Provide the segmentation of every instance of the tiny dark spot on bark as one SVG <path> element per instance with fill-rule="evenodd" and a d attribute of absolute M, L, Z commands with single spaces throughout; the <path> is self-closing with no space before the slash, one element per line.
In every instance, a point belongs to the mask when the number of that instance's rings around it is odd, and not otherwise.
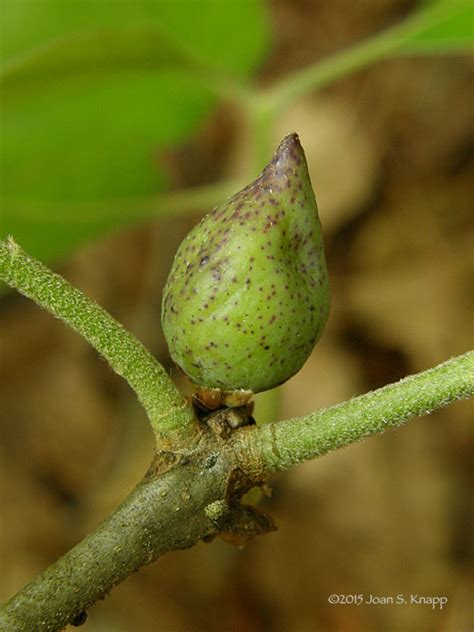
<path fill-rule="evenodd" d="M 75 627 L 78 627 L 83 625 L 86 621 L 88 616 L 86 611 L 79 611 L 81 612 L 77 613 L 71 621 L 71 625 Z"/>

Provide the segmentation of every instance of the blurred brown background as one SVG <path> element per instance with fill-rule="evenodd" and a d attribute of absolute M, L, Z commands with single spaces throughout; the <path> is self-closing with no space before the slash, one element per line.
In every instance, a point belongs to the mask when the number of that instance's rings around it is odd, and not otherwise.
<path fill-rule="evenodd" d="M 180 632 L 439 631 L 463 632 L 472 629 L 471 599 L 473 584 L 471 517 L 472 402 L 461 402 L 405 427 L 298 467 L 272 480 L 273 496 L 263 504 L 274 516 L 280 529 L 240 550 L 220 541 L 169 555 L 127 580 L 90 611 L 86 629 L 95 632 L 127 632 L 157 630 Z M 275 144 L 287 131 L 298 131 L 307 156 L 324 228 L 333 297 L 331 319 L 322 340 L 302 371 L 281 389 L 281 419 L 341 401 L 428 367 L 472 347 L 474 228 L 472 209 L 472 64 L 464 55 L 387 61 L 344 80 L 292 107 L 275 129 Z M 8 597 L 70 547 L 120 502 L 146 470 L 152 453 L 152 437 L 144 415 L 130 391 L 77 335 L 13 292 L 0 300 L 0 341 L 1 599 Z M 198 216 L 164 219 L 88 246 L 59 270 L 136 333 L 172 371 L 158 321 L 161 290 L 176 247 Z M 274 0 L 270 6 L 275 36 L 272 53 L 261 73 L 262 84 L 372 34 L 405 14 L 415 3 L 401 0 L 347 2 Z M 239 167 L 235 148 L 241 130 L 237 115 L 223 105 L 195 139 L 165 158 L 178 187 L 212 181 Z M 332 593 L 348 595 L 406 596 L 447 596 L 448 602 L 441 612 L 426 605 L 330 605 L 327 599 Z"/>

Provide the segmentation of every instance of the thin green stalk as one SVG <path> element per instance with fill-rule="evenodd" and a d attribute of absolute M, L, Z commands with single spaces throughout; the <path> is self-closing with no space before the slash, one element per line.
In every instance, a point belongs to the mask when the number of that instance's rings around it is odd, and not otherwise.
<path fill-rule="evenodd" d="M 33 300 L 82 335 L 108 362 L 113 369 L 126 380 L 135 391 L 149 418 L 160 449 L 178 449 L 189 445 L 197 439 L 199 428 L 192 411 L 163 368 L 142 344 L 103 309 L 64 279 L 24 252 L 12 239 L 0 242 L 0 276 L 5 282 Z"/>
<path fill-rule="evenodd" d="M 246 183 L 239 180 L 232 179 L 216 182 L 211 184 L 171 191 L 166 191 L 153 196 L 110 199 L 99 202 L 61 203 L 56 206 L 50 203 L 14 196 L 10 197 L 6 196 L 1 197 L 3 218 L 19 218 L 30 221 L 44 216 L 46 224 L 63 224 L 66 216 L 68 224 L 83 224 L 87 222 L 108 221 L 124 216 L 130 221 L 136 222 L 152 218 L 188 213 L 208 212 L 214 206 L 228 197 Z"/>
<path fill-rule="evenodd" d="M 401 425 L 413 417 L 427 414 L 456 400 L 468 398 L 474 395 L 474 351 L 470 351 L 433 368 L 408 377 L 396 383 L 347 401 L 336 406 L 301 417 L 281 422 L 276 422 L 243 432 L 235 437 L 235 449 L 239 451 L 243 469 L 253 470 L 257 478 L 266 472 L 285 470 L 297 463 L 314 458 L 367 437 Z"/>
<path fill-rule="evenodd" d="M 266 94 L 266 107 L 276 112 L 280 111 L 296 99 L 337 80 L 341 77 L 396 54 L 410 54 L 410 40 L 426 28 L 443 21 L 446 16 L 451 17 L 453 12 L 453 7 L 446 4 L 427 8 L 416 13 L 399 24 L 341 52 L 307 67 L 288 76 L 268 90 Z M 465 6 L 461 4 L 458 11 L 462 11 Z"/>
<path fill-rule="evenodd" d="M 274 144 L 275 140 L 273 134 L 276 115 L 274 111 L 268 107 L 268 103 L 265 94 L 255 91 L 248 99 L 241 101 L 242 109 L 244 117 L 243 124 L 244 129 L 247 129 L 248 137 L 246 140 L 250 149 L 249 154 L 250 158 L 246 166 L 245 175 L 246 182 L 252 181 L 268 162 L 271 158 L 274 151 Z"/>

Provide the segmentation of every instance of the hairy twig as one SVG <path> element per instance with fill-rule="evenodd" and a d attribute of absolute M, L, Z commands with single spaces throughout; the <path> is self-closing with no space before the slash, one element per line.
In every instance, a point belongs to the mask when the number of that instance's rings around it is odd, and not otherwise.
<path fill-rule="evenodd" d="M 0 629 L 10 632 L 33 632 L 60 630 L 134 571 L 168 551 L 190 547 L 203 538 L 217 532 L 219 523 L 206 516 L 205 508 L 225 495 L 225 483 L 229 475 L 222 459 L 207 462 L 212 466 L 182 465 L 156 478 L 152 478 L 141 483 L 117 510 L 91 534 L 23 589 L 0 610 Z"/>
<path fill-rule="evenodd" d="M 242 432 L 235 436 L 235 448 L 240 451 L 244 468 L 250 474 L 254 466 L 260 477 L 263 473 L 285 470 L 297 463 L 314 458 L 404 423 L 413 417 L 427 414 L 456 400 L 468 398 L 474 396 L 474 351 L 470 351 L 433 368 L 405 378 L 397 383 L 391 384 L 324 410 L 318 411 L 306 416 L 270 424 Z"/>
<path fill-rule="evenodd" d="M 4 605 L 0 612 L 0 627 L 11 632 L 50 631 L 59 630 L 132 572 L 169 551 L 191 546 L 200 540 L 221 532 L 258 534 L 270 530 L 272 525 L 258 513 L 254 520 L 251 508 L 238 512 L 238 498 L 245 489 L 257 484 L 271 471 L 287 469 L 293 464 L 347 445 L 405 422 L 414 416 L 426 413 L 457 399 L 466 398 L 474 394 L 474 352 L 470 352 L 434 368 L 350 401 L 305 417 L 274 423 L 254 429 L 250 427 L 236 431 L 229 441 L 218 440 L 208 431 L 201 443 L 202 450 L 190 463 L 186 460 L 177 461 L 170 470 L 147 477 L 115 512 L 91 534 Z"/>
<path fill-rule="evenodd" d="M 114 371 L 126 379 L 135 392 L 148 415 L 160 449 L 169 449 L 172 445 L 176 452 L 181 444 L 185 448 L 196 441 L 199 429 L 192 410 L 162 367 L 144 346 L 101 307 L 48 268 L 24 252 L 13 240 L 0 241 L 0 276 L 10 285 L 62 320 L 86 339 L 108 362 Z"/>
<path fill-rule="evenodd" d="M 141 344 L 101 308 L 60 277 L 22 251 L 13 241 L 0 242 L 0 277 L 81 333 L 133 387 L 148 413 L 157 437 L 159 450 L 148 474 L 121 506 L 92 533 L 5 604 L 0 611 L 0 628 L 11 632 L 50 631 L 59 630 L 76 618 L 80 619 L 84 611 L 132 572 L 169 551 L 191 546 L 218 533 L 230 533 L 244 538 L 271 530 L 273 525 L 268 517 L 240 504 L 241 495 L 252 486 L 261 484 L 267 475 L 399 425 L 416 416 L 428 413 L 451 402 L 474 395 L 474 352 L 469 352 L 436 367 L 328 409 L 303 417 L 259 427 L 244 427 L 225 438 L 216 435 L 195 419 L 192 412 L 161 367 Z"/>

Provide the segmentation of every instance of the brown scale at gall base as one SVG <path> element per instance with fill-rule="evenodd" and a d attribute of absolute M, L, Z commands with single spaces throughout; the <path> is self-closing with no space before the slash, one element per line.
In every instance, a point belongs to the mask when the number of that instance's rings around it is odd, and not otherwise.
<path fill-rule="evenodd" d="M 250 399 L 253 393 L 246 391 L 241 391 L 229 392 L 212 389 L 199 388 L 192 396 L 193 407 L 197 417 L 201 422 L 206 424 L 216 435 L 223 439 L 227 439 L 234 431 L 241 427 L 256 424 L 252 415 L 254 407 L 254 402 Z"/>

